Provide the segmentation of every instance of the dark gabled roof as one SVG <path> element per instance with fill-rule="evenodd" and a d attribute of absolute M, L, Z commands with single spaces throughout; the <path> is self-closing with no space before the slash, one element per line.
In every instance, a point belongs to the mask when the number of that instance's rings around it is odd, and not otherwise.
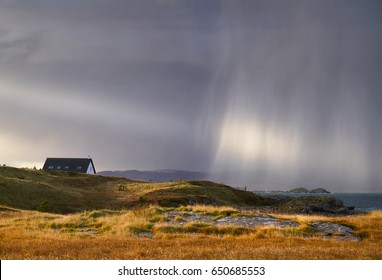
<path fill-rule="evenodd" d="M 43 167 L 43 170 L 57 170 L 71 172 L 75 172 L 86 173 L 89 166 L 89 164 L 91 164 L 95 174 L 96 172 L 93 162 L 91 158 L 47 158 Z"/>

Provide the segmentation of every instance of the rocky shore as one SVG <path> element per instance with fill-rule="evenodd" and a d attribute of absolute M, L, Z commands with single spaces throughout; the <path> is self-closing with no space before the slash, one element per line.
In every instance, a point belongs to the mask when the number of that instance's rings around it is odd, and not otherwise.
<path fill-rule="evenodd" d="M 281 195 L 271 195 L 273 194 L 265 196 L 272 199 L 276 202 L 270 206 L 263 207 L 261 208 L 270 212 L 285 213 L 312 214 L 335 215 L 350 215 L 354 214 L 359 213 L 354 206 L 348 206 L 344 205 L 343 201 L 339 199 L 332 196 L 309 196 L 293 197 Z"/>

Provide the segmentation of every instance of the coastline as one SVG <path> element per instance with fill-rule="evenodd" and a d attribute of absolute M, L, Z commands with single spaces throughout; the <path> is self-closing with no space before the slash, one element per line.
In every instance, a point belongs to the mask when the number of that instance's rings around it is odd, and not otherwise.
<path fill-rule="evenodd" d="M 324 193 L 298 193 L 278 191 L 255 191 L 254 193 L 264 196 L 270 197 L 275 196 L 284 196 L 296 198 L 301 197 L 312 197 L 316 196 L 321 197 L 327 197 L 331 196 L 336 198 L 342 200 L 346 206 L 354 206 L 356 210 L 367 212 L 376 211 L 382 211 L 382 193 L 344 193 L 340 192 Z"/>

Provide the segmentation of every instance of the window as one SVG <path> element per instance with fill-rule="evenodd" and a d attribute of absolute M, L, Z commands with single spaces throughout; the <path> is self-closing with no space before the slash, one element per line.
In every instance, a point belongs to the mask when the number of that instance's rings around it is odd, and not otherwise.
<path fill-rule="evenodd" d="M 69 166 L 65 166 L 65 169 L 69 169 Z"/>
<path fill-rule="evenodd" d="M 61 166 L 57 166 L 57 169 L 61 169 Z"/>
<path fill-rule="evenodd" d="M 53 166 L 48 166 L 48 169 L 53 169 L 55 167 Z"/>
<path fill-rule="evenodd" d="M 77 169 L 80 169 L 78 170 L 82 169 L 82 166 L 78 166 Z"/>

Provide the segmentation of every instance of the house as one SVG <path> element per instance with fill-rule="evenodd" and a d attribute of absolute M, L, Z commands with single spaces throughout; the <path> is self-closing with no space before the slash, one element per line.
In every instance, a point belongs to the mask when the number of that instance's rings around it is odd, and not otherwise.
<path fill-rule="evenodd" d="M 95 169 L 94 164 L 91 158 L 47 158 L 43 167 L 43 170 L 50 171 L 59 171 L 76 172 L 90 174 L 96 174 L 96 170 Z"/>

